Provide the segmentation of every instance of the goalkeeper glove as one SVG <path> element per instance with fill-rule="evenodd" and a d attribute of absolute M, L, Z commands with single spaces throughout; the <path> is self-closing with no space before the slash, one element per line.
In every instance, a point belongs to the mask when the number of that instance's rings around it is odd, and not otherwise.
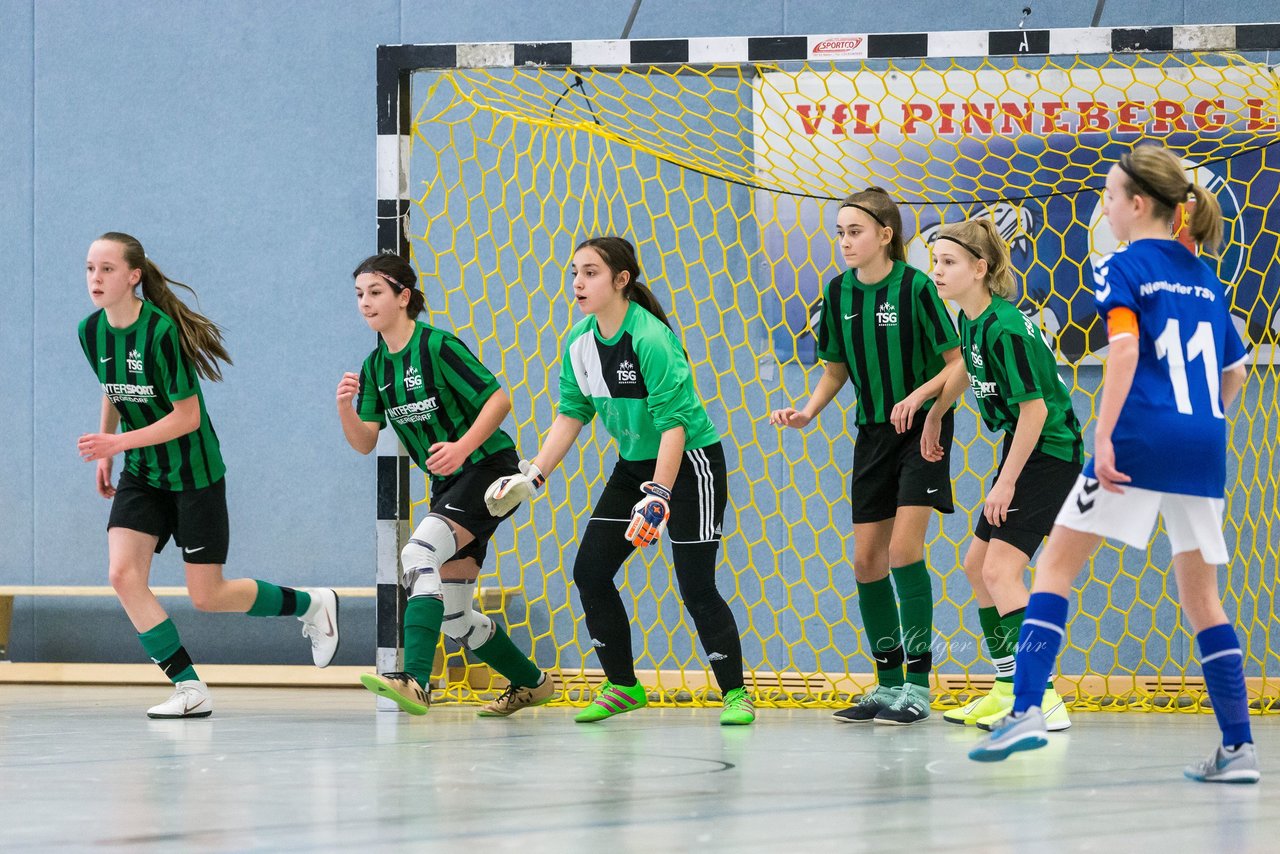
<path fill-rule="evenodd" d="M 665 528 L 670 514 L 671 490 L 651 480 L 642 484 L 640 488 L 645 497 L 633 506 L 631 521 L 623 537 L 635 546 L 643 548 L 657 541 Z"/>
<path fill-rule="evenodd" d="M 545 482 L 545 478 L 537 466 L 522 459 L 519 464 L 519 472 L 500 478 L 492 483 L 487 489 L 484 496 L 486 505 L 492 516 L 499 517 L 505 516 L 526 500 L 530 499 Z"/>

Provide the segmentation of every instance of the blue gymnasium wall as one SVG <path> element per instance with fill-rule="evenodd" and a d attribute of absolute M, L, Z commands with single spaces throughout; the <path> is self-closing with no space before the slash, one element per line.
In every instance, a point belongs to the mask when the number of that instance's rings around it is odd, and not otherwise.
<path fill-rule="evenodd" d="M 202 309 L 225 327 L 236 364 L 205 393 L 228 460 L 233 542 L 228 574 L 256 576 L 291 584 L 364 585 L 373 576 L 373 463 L 346 448 L 333 413 L 333 390 L 340 372 L 356 368 L 372 339 L 351 305 L 348 272 L 374 245 L 374 46 L 383 43 L 616 38 L 631 7 L 630 0 L 594 3 L 588 16 L 579 3 L 524 0 L 509 3 L 306 0 L 193 4 L 152 0 L 0 0 L 0 269 L 6 270 L 0 344 L 5 379 L 0 388 L 0 584 L 105 583 L 107 503 L 93 493 L 93 469 L 75 456 L 76 436 L 96 428 L 99 396 L 74 339 L 75 325 L 90 309 L 81 274 L 85 249 L 95 235 L 110 229 L 134 232 L 166 271 L 198 288 Z M 1025 2 L 845 4 L 837 14 L 826 0 L 724 4 L 697 0 L 645 0 L 631 34 L 634 38 L 917 30 L 923 20 L 936 29 L 1005 28 L 1015 26 Z M 27 601 L 17 603 L 11 642 L 13 659 L 135 661 L 141 657 L 126 618 L 112 600 Z M 294 622 L 199 614 L 171 602 L 188 647 L 198 661 L 302 663 L 310 659 Z M 1276 18 L 1271 4 L 1238 0 L 1212 4 L 1111 0 L 1102 26 L 1243 22 Z M 373 648 L 372 603 L 346 606 L 346 636 L 338 663 L 370 664 Z M 1095 0 L 1033 3 L 1032 27 L 1088 26 Z M 168 551 L 155 562 L 155 583 L 181 584 L 181 562 Z"/>

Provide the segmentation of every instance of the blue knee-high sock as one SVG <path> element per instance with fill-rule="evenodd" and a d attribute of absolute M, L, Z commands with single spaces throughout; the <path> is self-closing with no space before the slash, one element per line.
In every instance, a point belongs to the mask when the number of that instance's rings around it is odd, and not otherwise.
<path fill-rule="evenodd" d="M 1031 594 L 1024 616 L 1019 636 L 1014 677 L 1015 701 L 1013 711 L 1018 714 L 1041 705 L 1047 680 L 1054 668 L 1065 634 L 1068 602 L 1066 598 L 1052 593 L 1039 592 Z"/>
<path fill-rule="evenodd" d="M 1223 745 L 1230 746 L 1252 741 L 1247 694 L 1243 671 L 1243 655 L 1233 625 L 1223 624 L 1203 630 L 1197 635 L 1202 671 L 1217 720 L 1223 735 Z"/>

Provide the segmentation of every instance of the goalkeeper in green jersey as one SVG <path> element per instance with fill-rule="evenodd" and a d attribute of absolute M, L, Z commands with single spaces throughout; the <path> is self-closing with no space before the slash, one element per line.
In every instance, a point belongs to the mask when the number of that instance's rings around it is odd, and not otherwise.
<path fill-rule="evenodd" d="M 474 592 L 490 539 L 508 513 L 497 519 L 485 508 L 484 493 L 490 481 L 518 465 L 513 441 L 499 426 L 510 411 L 510 399 L 497 380 L 457 336 L 416 320 L 426 303 L 411 264 L 396 254 L 379 254 L 363 260 L 354 271 L 357 308 L 380 339 L 358 374 L 346 373 L 337 386 L 337 407 L 344 435 L 354 449 L 366 454 L 375 448 L 379 432 L 388 422 L 416 465 L 431 477 L 430 508 L 401 552 L 402 580 L 409 594 L 404 614 L 404 671 L 362 676 L 366 688 L 390 699 L 409 714 L 424 715 L 429 707 L 431 669 L 441 632 L 464 645 L 511 683 L 506 691 L 479 711 L 480 716 L 502 716 L 551 701 L 554 682 L 517 648 L 498 622 L 474 608 Z"/>
<path fill-rule="evenodd" d="M 920 436 L 925 424 L 914 413 L 930 404 L 919 391 L 928 381 L 962 372 L 955 327 L 926 274 L 906 264 L 901 215 L 895 202 L 880 188 L 869 188 L 845 197 L 837 215 L 836 232 L 839 250 L 849 269 L 829 282 L 825 288 L 818 334 L 818 356 L 826 362 L 818 386 L 803 407 L 774 410 L 769 419 L 776 425 L 800 429 L 808 425 L 851 378 L 855 389 L 857 432 L 850 489 L 854 544 L 854 568 L 860 610 L 876 666 L 877 686 L 849 708 L 834 713 L 837 721 L 908 725 L 929 717 L 933 598 L 931 579 L 924 557 L 924 539 L 933 511 L 953 513 L 949 460 L 954 415 L 948 410 L 940 416 L 942 457 L 927 461 L 920 455 Z"/>
<path fill-rule="evenodd" d="M 983 636 L 998 674 L 991 692 L 943 715 L 947 722 L 989 729 L 1012 709 L 1015 656 L 1020 629 L 1030 596 L 1023 576 L 1074 486 L 1084 461 L 1081 427 L 1072 408 L 1070 393 L 1058 374 L 1055 356 L 1037 327 L 1009 301 L 1016 291 L 1008 250 L 991 219 L 975 219 L 943 227 L 933 247 L 933 276 L 939 295 L 958 306 L 962 353 L 968 373 L 951 377 L 947 388 L 936 382 L 924 391 L 938 395 L 926 419 L 921 451 L 926 458 L 940 459 L 938 410 L 950 406 L 968 384 L 972 388 L 978 411 L 988 428 L 1004 435 L 1004 445 L 996 477 L 991 484 L 965 556 L 964 570 L 974 589 Z M 1049 684 L 1042 705 L 1048 730 L 1060 731 L 1071 725 L 1063 702 Z"/>
<path fill-rule="evenodd" d="M 561 364 L 559 412 L 534 460 L 519 463 L 519 472 L 495 481 L 486 496 L 493 514 L 507 514 L 536 490 L 545 477 L 560 463 L 583 429 L 596 415 L 618 445 L 618 459 L 586 527 L 572 571 L 592 643 L 607 678 L 590 705 L 575 717 L 577 722 L 595 722 L 646 706 L 647 694 L 635 675 L 629 620 L 614 578 L 635 549 L 656 543 L 664 530 L 669 530 L 677 584 L 723 695 L 722 725 L 746 725 L 755 719 L 753 700 L 744 685 L 741 645 L 734 616 L 715 584 L 715 568 L 727 498 L 727 470 L 723 445 L 696 391 L 688 359 L 651 291 L 642 283 L 635 249 L 627 240 L 613 236 L 588 239 L 577 248 L 573 260 L 573 298 L 586 317 L 571 329 Z"/>
<path fill-rule="evenodd" d="M 108 522 L 109 578 L 147 653 L 176 686 L 171 698 L 147 711 L 151 718 L 208 717 L 213 709 L 208 686 L 201 681 L 174 625 L 148 585 L 152 560 L 172 536 L 184 559 L 187 586 L 193 605 L 201 611 L 246 612 L 252 616 L 298 616 L 312 645 L 313 662 L 322 668 L 330 663 L 338 647 L 338 598 L 332 589 L 293 589 L 250 579 L 225 579 L 222 572 L 228 554 L 229 530 L 224 463 L 218 438 L 207 413 L 198 377 L 220 381 L 219 360 L 231 364 L 217 325 L 184 305 L 169 286 L 187 287 L 165 276 L 133 236 L 111 231 L 92 243 L 85 263 L 89 297 L 98 309 L 79 324 L 80 345 L 103 390 L 99 432 L 81 436 L 78 445 L 82 459 L 96 463 L 96 491 L 113 501 Z M 124 466 L 117 483 L 112 482 L 113 457 L 124 452 Z"/>

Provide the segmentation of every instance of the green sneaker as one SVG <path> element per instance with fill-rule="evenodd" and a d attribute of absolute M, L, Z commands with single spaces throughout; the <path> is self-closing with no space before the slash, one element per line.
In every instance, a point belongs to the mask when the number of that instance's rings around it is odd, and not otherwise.
<path fill-rule="evenodd" d="M 359 679 L 365 687 L 378 696 L 386 697 L 394 702 L 405 712 L 418 716 L 427 714 L 430 703 L 430 695 L 413 676 L 404 672 L 378 674 L 362 674 Z"/>
<path fill-rule="evenodd" d="M 997 681 L 989 692 L 961 709 L 954 710 L 944 713 L 943 717 L 946 722 L 951 723 L 972 726 L 994 715 L 998 719 L 1007 714 L 1012 708 L 1014 698 L 1013 694 L 1012 683 Z"/>
<path fill-rule="evenodd" d="M 725 726 L 735 726 L 748 725 L 754 722 L 756 716 L 752 697 L 746 690 L 744 686 L 730 690 L 723 698 L 723 710 L 720 717 L 720 725 Z"/>
<path fill-rule="evenodd" d="M 584 723 L 601 721 L 616 715 L 645 707 L 648 703 L 647 694 L 643 686 L 638 683 L 629 687 L 615 685 L 607 680 L 602 683 L 592 703 L 574 717 L 575 722 Z"/>

